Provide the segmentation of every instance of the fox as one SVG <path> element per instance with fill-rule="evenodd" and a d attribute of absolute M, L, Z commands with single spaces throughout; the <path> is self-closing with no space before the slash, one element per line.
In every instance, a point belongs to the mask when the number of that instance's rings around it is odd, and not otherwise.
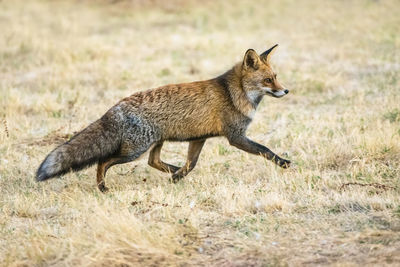
<path fill-rule="evenodd" d="M 207 139 L 214 137 L 225 137 L 232 146 L 249 153 L 261 156 L 285 169 L 290 167 L 291 161 L 280 157 L 264 145 L 254 142 L 246 136 L 246 131 L 253 118 L 258 105 L 265 95 L 277 98 L 287 95 L 289 91 L 278 81 L 277 76 L 271 66 L 271 55 L 278 45 L 276 44 L 260 55 L 253 49 L 248 49 L 245 53 L 243 60 L 236 64 L 222 75 L 212 79 L 187 83 L 173 84 L 135 93 L 121 100 L 107 111 L 101 118 L 95 121 L 49 153 L 37 170 L 36 181 L 44 181 L 51 178 L 63 175 L 71 171 L 78 171 L 97 163 L 97 171 L 96 180 L 98 189 L 103 193 L 109 190 L 105 183 L 105 176 L 111 166 L 131 162 L 137 159 L 149 150 L 148 164 L 155 169 L 170 174 L 173 182 L 177 182 L 187 175 L 193 170 L 197 163 L 202 149 Z M 162 161 L 160 156 L 162 147 L 165 141 L 189 142 L 186 162 L 180 167 Z"/>

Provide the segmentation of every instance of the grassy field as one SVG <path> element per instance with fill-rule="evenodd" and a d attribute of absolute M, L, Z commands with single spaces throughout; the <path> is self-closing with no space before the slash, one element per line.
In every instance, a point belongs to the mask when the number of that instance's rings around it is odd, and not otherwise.
<path fill-rule="evenodd" d="M 343 266 L 372 265 L 400 265 L 400 15 L 399 1 L 259 1 L 118 1 L 0 1 L 0 266 L 145 265 L 271 266 L 326 265 Z M 282 170 L 260 157 L 250 155 L 230 146 L 223 137 L 208 140 L 195 170 L 177 184 L 169 183 L 169 176 L 148 166 L 146 157 L 133 163 L 112 167 L 106 181 L 111 191 L 102 195 L 95 186 L 95 167 L 40 184 L 35 182 L 34 175 L 39 164 L 53 148 L 98 118 L 110 107 L 122 98 L 138 91 L 166 84 L 213 78 L 241 60 L 248 47 L 261 52 L 276 43 L 280 44 L 272 60 L 281 80 L 292 92 L 283 99 L 263 98 L 247 136 L 292 160 L 293 168 Z M 187 147 L 186 143 L 168 143 L 161 154 L 165 161 L 180 165 L 184 164 Z"/>

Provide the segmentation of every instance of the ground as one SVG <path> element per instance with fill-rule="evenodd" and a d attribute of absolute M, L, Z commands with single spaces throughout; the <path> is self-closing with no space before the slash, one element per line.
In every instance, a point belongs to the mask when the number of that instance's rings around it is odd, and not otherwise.
<path fill-rule="evenodd" d="M 400 265 L 400 52 L 400 7 L 397 1 L 291 1 L 140 1 L 29 1 L 0 1 L 0 264 L 5 266 L 60 265 L 148 265 L 269 266 L 328 265 L 341 266 Z M 261 158 L 239 151 L 222 138 L 214 138 L 207 141 L 197 166 L 185 179 L 176 184 L 169 182 L 169 175 L 148 167 L 146 157 L 136 162 L 114 167 L 109 171 L 106 181 L 111 190 L 104 195 L 95 186 L 95 167 L 41 183 L 34 181 L 35 172 L 40 163 L 53 148 L 95 120 L 120 99 L 138 91 L 167 84 L 212 78 L 222 73 L 241 59 L 248 48 L 254 48 L 260 53 L 276 43 L 280 43 L 272 61 L 279 78 L 291 91 L 282 99 L 264 98 L 248 131 L 249 137 L 293 161 L 293 166 L 286 171 Z M 187 147 L 186 143 L 170 143 L 165 146 L 162 156 L 166 161 L 179 165 L 184 164 Z"/>

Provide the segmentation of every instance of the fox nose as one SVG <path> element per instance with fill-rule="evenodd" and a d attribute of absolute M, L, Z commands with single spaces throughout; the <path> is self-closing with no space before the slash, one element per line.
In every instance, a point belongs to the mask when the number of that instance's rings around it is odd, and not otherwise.
<path fill-rule="evenodd" d="M 289 92 L 289 90 L 285 89 L 284 92 L 286 94 L 290 93 Z"/>

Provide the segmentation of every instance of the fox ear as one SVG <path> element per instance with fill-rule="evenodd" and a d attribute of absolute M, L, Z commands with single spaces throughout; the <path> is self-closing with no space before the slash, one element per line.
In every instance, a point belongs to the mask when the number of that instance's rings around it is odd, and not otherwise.
<path fill-rule="evenodd" d="M 267 64 L 268 64 L 270 60 L 270 56 L 272 55 L 274 50 L 278 45 L 279 44 L 277 44 L 273 46 L 260 55 L 261 60 Z"/>
<path fill-rule="evenodd" d="M 250 68 L 256 70 L 259 68 L 259 57 L 257 53 L 252 49 L 248 49 L 245 54 L 243 62 L 243 66 L 245 69 L 249 69 Z"/>

